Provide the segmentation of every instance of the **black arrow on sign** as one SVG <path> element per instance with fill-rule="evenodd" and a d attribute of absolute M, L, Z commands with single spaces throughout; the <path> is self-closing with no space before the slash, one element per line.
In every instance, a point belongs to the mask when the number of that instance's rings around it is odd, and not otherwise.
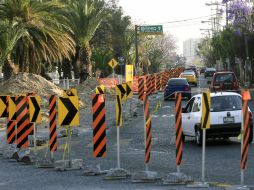
<path fill-rule="evenodd" d="M 204 98 L 204 101 L 206 110 L 205 111 L 205 115 L 204 119 L 203 128 L 208 128 L 206 127 L 207 125 L 208 118 L 209 116 L 209 112 L 210 108 L 209 107 L 207 93 L 205 93 L 203 94 Z"/>
<path fill-rule="evenodd" d="M 2 101 L 5 105 L 6 106 L 5 109 L 0 117 L 8 117 L 7 109 L 8 105 L 7 100 L 7 96 L 0 96 L 0 97 Z"/>
<path fill-rule="evenodd" d="M 129 95 L 132 91 L 129 85 L 128 84 L 127 82 L 126 85 L 126 92 L 128 97 Z"/>
<path fill-rule="evenodd" d="M 35 109 L 34 114 L 33 112 L 33 116 L 31 122 L 36 122 L 37 119 L 40 111 L 40 107 L 36 99 L 36 97 L 30 97 L 30 99 L 32 102 Z"/>
<path fill-rule="evenodd" d="M 117 86 L 121 93 L 121 100 L 123 98 L 126 92 L 122 85 L 117 85 Z"/>
<path fill-rule="evenodd" d="M 78 111 L 76 107 L 73 104 L 69 98 L 66 98 L 60 97 L 60 99 L 68 111 L 68 112 L 63 121 L 61 125 L 70 125 L 70 124 L 74 118 Z"/>

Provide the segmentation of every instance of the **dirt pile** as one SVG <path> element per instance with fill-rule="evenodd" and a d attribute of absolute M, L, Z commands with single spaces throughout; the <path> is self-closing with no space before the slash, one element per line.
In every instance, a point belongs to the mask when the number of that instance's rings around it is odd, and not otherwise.
<path fill-rule="evenodd" d="M 86 105 L 84 106 L 86 107 L 90 105 L 91 105 L 92 94 L 95 93 L 95 88 L 100 85 L 96 78 L 90 78 L 86 80 L 82 83 L 81 82 L 77 88 L 79 95 L 80 100 L 84 102 L 85 102 Z"/>
<path fill-rule="evenodd" d="M 41 76 L 30 73 L 17 73 L 19 74 L 13 76 L 8 80 L 1 83 L 0 84 L 0 94 L 5 95 L 13 95 L 26 94 L 32 92 L 34 92 L 40 96 L 56 95 L 61 96 L 63 95 L 63 90 L 51 82 L 42 77 Z"/>
<path fill-rule="evenodd" d="M 88 79 L 82 83 L 77 87 L 79 95 L 80 100 L 84 102 L 87 105 L 84 107 L 91 106 L 92 102 L 92 94 L 95 93 L 95 88 L 98 86 L 100 86 L 100 84 L 96 78 L 91 78 L 89 79 Z M 113 89 L 105 88 L 105 95 L 107 100 L 114 100 L 114 98 L 115 90 Z"/>

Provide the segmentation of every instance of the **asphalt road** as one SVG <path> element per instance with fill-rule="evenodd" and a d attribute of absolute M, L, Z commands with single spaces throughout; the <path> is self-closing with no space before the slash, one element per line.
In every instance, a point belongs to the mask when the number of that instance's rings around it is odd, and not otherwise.
<path fill-rule="evenodd" d="M 161 181 L 154 183 L 132 183 L 130 179 L 109 181 L 104 179 L 104 176 L 95 176 L 91 177 L 83 176 L 81 170 L 77 171 L 58 172 L 53 169 L 40 169 L 33 165 L 23 165 L 17 162 L 10 162 L 6 159 L 0 158 L 0 190 L 13 190 L 17 189 L 22 190 L 68 190 L 91 189 L 185 189 L 185 186 L 168 186 L 162 185 Z M 163 101 L 162 93 L 150 97 L 152 117 L 152 148 L 151 159 L 149 165 L 150 171 L 157 171 L 160 176 L 164 177 L 167 173 L 176 172 L 175 159 L 175 142 L 174 109 L 174 101 Z M 216 183 L 208 189 L 220 189 L 234 185 L 240 184 L 240 141 L 235 138 L 224 141 L 220 140 L 212 141 L 208 141 L 206 151 L 206 181 Z M 80 133 L 80 137 L 73 137 L 71 143 L 71 158 L 82 158 L 84 161 L 84 165 L 101 165 L 102 170 L 107 170 L 111 168 L 115 168 L 117 164 L 116 159 L 116 128 L 114 125 L 115 116 L 114 107 L 114 101 L 106 101 L 107 110 L 106 114 L 107 122 L 107 158 L 92 158 L 92 149 L 91 110 L 89 109 L 81 112 L 81 124 L 79 128 Z M 138 101 L 133 101 L 134 107 L 137 106 L 137 117 L 126 120 L 120 130 L 121 143 L 121 167 L 126 169 L 132 173 L 145 170 L 144 157 L 144 126 L 142 106 L 138 106 Z M 202 152 L 201 147 L 196 145 L 194 139 L 187 137 L 184 145 L 183 154 L 183 162 L 181 168 L 182 172 L 192 177 L 196 181 L 201 181 L 201 160 Z M 245 183 L 248 185 L 253 185 L 254 171 L 254 148 L 252 143 L 249 148 L 248 163 L 248 168 L 245 173 Z M 61 159 L 64 145 L 66 138 L 62 138 L 58 140 L 58 150 L 55 156 L 57 160 Z M 201 76 L 199 82 L 199 87 L 193 88 L 193 94 L 197 93 L 207 87 L 206 80 Z M 161 101 L 162 105 L 158 112 L 154 113 L 155 106 L 158 101 Z M 42 147 L 39 151 L 39 156 L 44 156 L 46 147 Z M 254 107 L 253 100 L 249 103 L 252 110 Z M 185 100 L 182 103 L 183 106 L 188 102 Z"/>

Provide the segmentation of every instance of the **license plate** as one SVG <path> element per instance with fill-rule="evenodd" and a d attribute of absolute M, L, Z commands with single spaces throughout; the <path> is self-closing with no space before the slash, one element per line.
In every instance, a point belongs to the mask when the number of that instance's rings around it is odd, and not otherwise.
<path fill-rule="evenodd" d="M 224 123 L 234 123 L 235 121 L 234 117 L 224 117 L 223 120 Z"/>

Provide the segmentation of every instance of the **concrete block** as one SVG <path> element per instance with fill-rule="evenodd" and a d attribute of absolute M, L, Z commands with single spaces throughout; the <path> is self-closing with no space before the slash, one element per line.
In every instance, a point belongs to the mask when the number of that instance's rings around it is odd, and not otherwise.
<path fill-rule="evenodd" d="M 154 182 L 156 182 L 161 179 L 158 175 L 158 173 L 153 171 L 141 171 L 143 172 L 138 172 L 133 174 L 132 177 L 132 182 L 136 183 L 145 182 L 149 183 Z"/>
<path fill-rule="evenodd" d="M 13 149 L 5 149 L 3 152 L 3 158 L 17 160 L 19 159 L 19 156 L 17 150 Z"/>
<path fill-rule="evenodd" d="M 125 179 L 129 177 L 130 176 L 130 172 L 122 168 L 113 168 L 115 169 L 110 169 L 108 173 L 107 174 L 104 179 L 109 180 Z"/>
<path fill-rule="evenodd" d="M 71 169 L 76 170 L 81 169 L 83 164 L 83 160 L 81 159 L 72 159 L 70 165 Z"/>
<path fill-rule="evenodd" d="M 186 184 L 192 182 L 193 182 L 193 180 L 190 176 L 184 175 L 186 174 L 179 172 L 180 173 L 175 172 L 177 173 L 169 173 L 163 180 L 163 184 Z"/>
<path fill-rule="evenodd" d="M 59 171 L 64 171 L 68 168 L 70 168 L 70 160 L 58 160 L 60 161 L 56 161 L 54 164 L 56 170 Z"/>
<path fill-rule="evenodd" d="M 83 175 L 88 176 L 92 176 L 106 174 L 106 171 L 101 171 L 100 166 L 101 165 L 96 165 L 98 166 L 85 166 L 83 171 Z"/>

